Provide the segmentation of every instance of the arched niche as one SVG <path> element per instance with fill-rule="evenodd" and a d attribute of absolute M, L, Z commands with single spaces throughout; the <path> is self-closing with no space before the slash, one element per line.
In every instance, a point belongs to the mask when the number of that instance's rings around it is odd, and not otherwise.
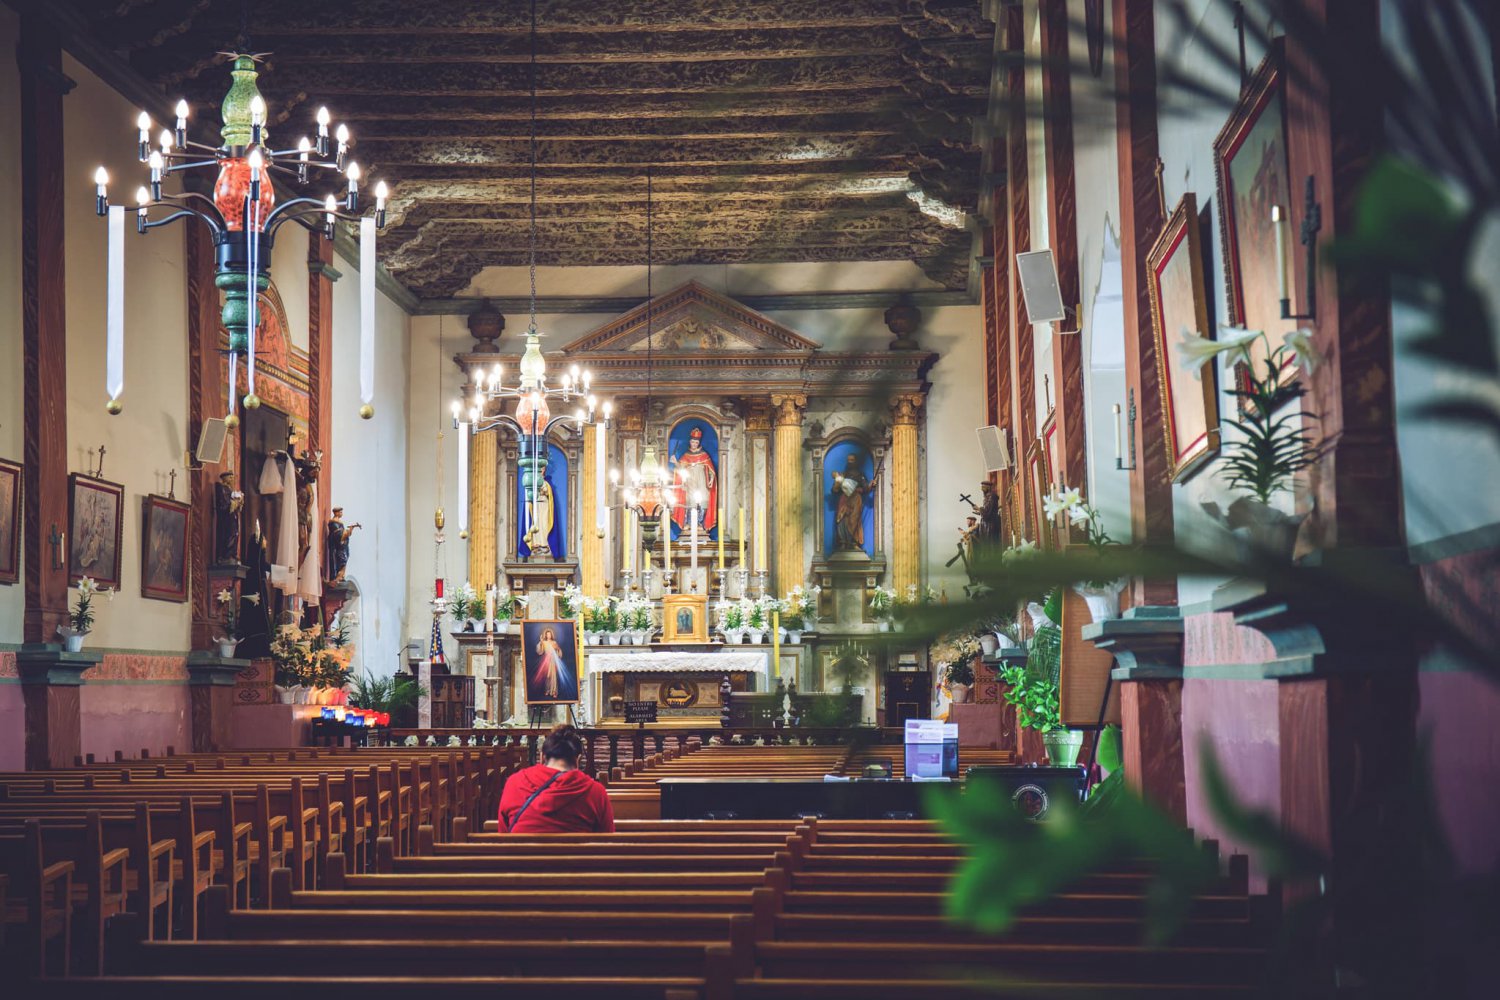
<path fill-rule="evenodd" d="M 850 427 L 834 431 L 821 441 L 814 451 L 815 471 L 817 477 L 820 516 L 816 520 L 816 548 L 819 558 L 829 558 L 844 552 L 860 553 L 872 559 L 883 550 L 883 489 L 879 479 L 884 449 L 864 431 Z M 843 534 L 843 542 L 857 542 L 853 547 L 841 543 L 838 498 L 841 494 L 845 499 L 845 513 L 849 516 L 848 527 Z M 860 511 L 857 523 L 852 516 L 852 508 Z M 852 482 L 840 483 L 840 477 L 853 477 Z M 856 493 L 862 502 L 855 505 Z"/>

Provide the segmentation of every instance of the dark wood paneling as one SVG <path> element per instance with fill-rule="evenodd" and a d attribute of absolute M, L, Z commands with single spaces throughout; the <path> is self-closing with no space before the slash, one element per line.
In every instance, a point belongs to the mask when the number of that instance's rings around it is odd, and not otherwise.
<path fill-rule="evenodd" d="M 1006 50 L 1012 58 L 1006 81 L 1007 99 L 1007 193 L 1009 197 L 1009 237 L 1006 257 L 1010 270 L 1013 295 L 1011 325 L 1015 342 L 1014 359 L 1015 374 L 1012 404 L 1014 411 L 1014 458 L 1018 466 L 1023 508 L 1026 512 L 1021 531 L 1031 531 L 1040 512 L 1031 510 L 1031 491 L 1024 468 L 1024 456 L 1037 436 L 1033 340 L 1018 279 L 1015 274 L 1015 255 L 1031 249 L 1030 233 L 1024 65 L 1021 55 L 1024 51 L 1024 15 L 1020 5 L 1006 7 L 1004 28 Z"/>
<path fill-rule="evenodd" d="M 1186 824 L 1186 798 L 1181 716 L 1181 679 L 1166 680 L 1127 681 L 1120 684 L 1120 698 L 1123 768 L 1128 783 L 1178 823 Z"/>
<path fill-rule="evenodd" d="M 1070 310 L 1078 307 L 1081 299 L 1078 251 L 1074 147 L 1070 76 L 1073 68 L 1069 61 L 1069 17 L 1065 0 L 1042 0 L 1039 8 L 1042 67 L 1043 106 L 1048 126 L 1045 132 L 1049 239 L 1054 255 L 1062 301 Z M 1059 330 L 1080 330 L 1081 307 L 1071 320 L 1053 324 L 1052 377 L 1062 466 L 1055 473 L 1060 483 L 1082 488 L 1087 483 L 1086 416 L 1084 397 L 1082 335 L 1057 335 Z"/>
<path fill-rule="evenodd" d="M 1150 313 L 1146 259 L 1165 222 L 1156 177 L 1158 157 L 1154 15 L 1152 0 L 1114 0 L 1112 11 L 1116 87 L 1121 96 L 1117 104 L 1117 143 L 1120 177 L 1121 256 L 1124 309 L 1126 383 L 1138 412 L 1135 435 L 1136 468 L 1130 473 L 1130 486 L 1133 542 L 1169 546 L 1173 540 L 1172 499 Z M 1176 579 L 1136 580 L 1131 593 L 1131 604 L 1176 604 Z"/>
<path fill-rule="evenodd" d="M 333 258 L 333 243 L 315 233 L 309 236 L 308 262 L 309 272 L 309 435 L 312 448 L 323 451 L 322 465 L 318 477 L 319 512 L 314 529 L 320 531 L 332 512 L 331 475 L 334 456 L 332 445 L 332 391 L 331 382 L 333 361 L 333 279 L 330 271 Z M 360 266 L 374 266 L 369 262 L 362 262 Z"/>
<path fill-rule="evenodd" d="M 220 302 L 214 279 L 214 254 L 211 237 L 205 227 L 191 222 L 184 229 L 189 361 L 189 402 L 188 443 L 195 446 L 206 418 L 223 416 L 226 410 L 225 388 L 221 382 L 218 339 Z M 223 632 L 207 568 L 214 558 L 214 488 L 218 475 L 228 466 L 221 464 L 206 465 L 190 474 L 193 502 L 189 530 L 192 621 L 191 646 L 195 649 L 208 649 L 214 635 Z M 233 435 L 225 444 L 224 455 L 231 458 L 236 451 Z"/>
<path fill-rule="evenodd" d="M 22 685 L 25 717 L 25 760 L 27 770 L 69 767 L 81 752 L 80 709 L 80 685 L 53 685 L 45 683 L 27 683 Z"/>
<path fill-rule="evenodd" d="M 16 56 L 20 65 L 22 304 L 25 487 L 24 494 L 24 639 L 30 643 L 57 642 L 55 628 L 67 619 L 68 586 L 64 544 L 54 549 L 51 536 L 68 530 L 66 403 L 67 399 L 64 225 L 63 207 L 70 196 L 64 182 L 71 175 L 63 161 L 63 96 L 71 85 L 61 72 L 61 49 L 58 34 L 33 14 L 22 16 Z"/>

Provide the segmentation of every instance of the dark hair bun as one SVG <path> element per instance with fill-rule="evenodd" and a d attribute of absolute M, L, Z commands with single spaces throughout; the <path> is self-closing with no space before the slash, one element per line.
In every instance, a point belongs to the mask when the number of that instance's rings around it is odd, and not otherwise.
<path fill-rule="evenodd" d="M 562 724 L 553 728 L 543 741 L 542 746 L 543 760 L 559 759 L 575 766 L 583 751 L 585 742 L 583 736 L 572 725 Z"/>

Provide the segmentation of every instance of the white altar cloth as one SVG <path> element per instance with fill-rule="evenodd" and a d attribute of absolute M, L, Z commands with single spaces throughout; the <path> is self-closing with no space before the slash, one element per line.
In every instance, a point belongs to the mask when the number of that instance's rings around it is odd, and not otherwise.
<path fill-rule="evenodd" d="M 770 665 L 770 646 L 759 650 L 723 649 L 694 652 L 639 649 L 632 651 L 594 651 L 586 653 L 586 674 L 592 695 L 591 718 L 598 720 L 604 718 L 603 679 L 605 674 L 619 672 L 686 672 L 691 671 L 720 674 L 738 671 L 760 674 L 763 679 L 755 684 L 755 690 L 766 690 Z"/>
<path fill-rule="evenodd" d="M 668 672 L 697 671 L 719 673 L 741 671 L 765 674 L 769 671 L 770 647 L 758 651 L 730 650 L 706 650 L 700 652 L 641 650 L 630 652 L 619 651 L 593 652 L 586 653 L 588 673 L 623 672 Z"/>

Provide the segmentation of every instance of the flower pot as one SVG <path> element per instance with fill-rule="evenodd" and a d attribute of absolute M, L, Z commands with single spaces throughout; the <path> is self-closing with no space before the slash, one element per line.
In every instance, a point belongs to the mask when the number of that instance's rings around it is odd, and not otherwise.
<path fill-rule="evenodd" d="M 1233 541 L 1237 558 L 1243 562 L 1273 561 L 1290 562 L 1294 553 L 1299 530 L 1308 513 L 1288 514 L 1276 508 L 1247 497 L 1242 497 L 1231 503 L 1227 511 L 1222 514 L 1216 504 L 1204 502 L 1203 507 L 1213 517 L 1228 528 Z"/>
<path fill-rule="evenodd" d="M 802 632 L 799 630 L 788 630 L 786 636 L 787 643 L 795 645 L 800 644 L 802 640 Z"/>
<path fill-rule="evenodd" d="M 218 655 L 222 659 L 228 659 L 233 658 L 238 644 L 238 640 L 230 639 L 215 639 Z"/>
<path fill-rule="evenodd" d="M 992 656 L 997 652 L 999 646 L 999 641 L 997 637 L 994 633 L 983 633 L 979 637 L 982 652 L 985 657 Z"/>
<path fill-rule="evenodd" d="M 1083 739 L 1083 733 L 1078 731 L 1058 729 L 1049 731 L 1043 734 L 1043 741 L 1051 766 L 1068 767 L 1076 766 Z"/>
<path fill-rule="evenodd" d="M 1120 597 L 1126 582 L 1123 578 L 1102 584 L 1092 583 L 1079 583 L 1073 585 L 1074 592 L 1083 598 L 1090 612 L 1092 622 L 1098 623 L 1107 620 L 1118 618 L 1120 614 Z"/>
<path fill-rule="evenodd" d="M 64 644 L 66 652 L 81 652 L 83 648 L 84 640 L 86 633 L 78 633 L 64 636 Z"/>
<path fill-rule="evenodd" d="M 608 634 L 608 644 L 613 645 L 621 645 L 621 634 L 618 632 L 613 632 Z"/>
<path fill-rule="evenodd" d="M 951 702 L 954 704 L 964 704 L 968 703 L 970 692 L 970 685 L 957 682 L 951 682 L 949 686 Z"/>
<path fill-rule="evenodd" d="M 652 631 L 649 629 L 640 629 L 635 632 L 637 645 L 647 645 L 651 642 Z"/>
<path fill-rule="evenodd" d="M 282 686 L 273 686 L 277 704 L 290 704 L 294 703 L 294 696 L 290 687 Z"/>
<path fill-rule="evenodd" d="M 747 630 L 749 644 L 761 644 L 764 639 L 764 631 L 756 629 Z"/>
<path fill-rule="evenodd" d="M 881 632 L 890 632 L 892 623 L 888 620 L 882 618 L 878 623 L 878 630 Z"/>

